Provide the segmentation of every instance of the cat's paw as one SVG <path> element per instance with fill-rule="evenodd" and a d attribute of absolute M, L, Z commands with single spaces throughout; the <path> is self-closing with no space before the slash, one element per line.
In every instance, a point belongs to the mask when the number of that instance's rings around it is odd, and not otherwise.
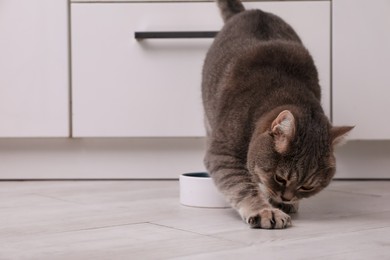
<path fill-rule="evenodd" d="M 264 208 L 255 214 L 247 218 L 247 222 L 250 226 L 252 228 L 275 229 L 281 229 L 286 228 L 291 225 L 291 219 L 289 215 L 278 209 L 274 208 Z"/>

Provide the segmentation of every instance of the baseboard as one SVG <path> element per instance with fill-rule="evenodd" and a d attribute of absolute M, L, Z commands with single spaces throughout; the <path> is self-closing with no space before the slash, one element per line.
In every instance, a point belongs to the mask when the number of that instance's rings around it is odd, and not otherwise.
<path fill-rule="evenodd" d="M 204 171 L 203 160 L 205 145 L 205 138 L 125 138 L 47 139 L 0 139 L 0 180 L 96 180 L 177 179 L 181 173 L 188 172 Z M 366 179 L 381 180 L 390 179 L 390 141 L 352 141 L 337 150 L 337 168 L 336 179 Z"/>

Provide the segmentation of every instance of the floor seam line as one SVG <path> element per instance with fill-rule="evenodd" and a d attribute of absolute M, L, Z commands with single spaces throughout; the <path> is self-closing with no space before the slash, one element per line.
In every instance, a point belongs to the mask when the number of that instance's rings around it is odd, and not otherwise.
<path fill-rule="evenodd" d="M 138 225 L 143 224 L 148 224 L 148 222 L 136 222 L 132 223 L 126 223 L 114 225 L 104 226 L 98 227 L 94 227 L 82 229 L 68 230 L 61 232 L 57 232 L 57 234 L 63 233 L 76 232 L 84 231 L 97 230 L 101 229 L 112 228 L 124 226 Z"/>
<path fill-rule="evenodd" d="M 213 234 L 205 234 L 196 232 L 189 230 L 178 228 L 161 224 L 156 223 L 152 222 L 146 222 L 153 225 L 154 225 L 171 229 L 185 232 L 189 233 L 203 236 L 208 237 L 209 237 L 223 241 L 232 242 L 247 246 L 250 246 L 254 243 L 246 243 L 244 242 L 227 239 L 212 235 Z"/>

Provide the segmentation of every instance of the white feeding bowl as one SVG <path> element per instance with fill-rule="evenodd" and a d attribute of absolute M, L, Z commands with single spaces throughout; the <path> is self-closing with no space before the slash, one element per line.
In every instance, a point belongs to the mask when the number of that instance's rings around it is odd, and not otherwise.
<path fill-rule="evenodd" d="M 205 172 L 195 172 L 193 173 L 187 173 L 180 175 L 180 203 L 186 206 L 198 207 L 215 208 L 226 208 L 230 206 L 226 201 L 221 193 L 217 189 L 214 184 L 212 178 Z"/>

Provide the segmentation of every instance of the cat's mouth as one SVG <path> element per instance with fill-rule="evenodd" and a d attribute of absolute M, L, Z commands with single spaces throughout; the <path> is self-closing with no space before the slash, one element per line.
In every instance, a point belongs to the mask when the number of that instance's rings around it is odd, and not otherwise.
<path fill-rule="evenodd" d="M 283 200 L 282 198 L 278 197 L 269 197 L 269 201 L 272 205 L 276 206 L 281 204 L 292 205 L 298 201 L 298 199 L 294 198 L 291 200 Z"/>
<path fill-rule="evenodd" d="M 279 195 L 271 189 L 270 190 L 267 186 L 260 182 L 259 185 L 260 189 L 262 190 L 263 194 L 267 196 L 270 203 L 274 205 L 278 205 L 282 204 L 291 205 L 297 202 L 298 202 L 299 199 L 295 198 L 295 197 L 290 200 L 284 200 L 281 195 Z"/>

